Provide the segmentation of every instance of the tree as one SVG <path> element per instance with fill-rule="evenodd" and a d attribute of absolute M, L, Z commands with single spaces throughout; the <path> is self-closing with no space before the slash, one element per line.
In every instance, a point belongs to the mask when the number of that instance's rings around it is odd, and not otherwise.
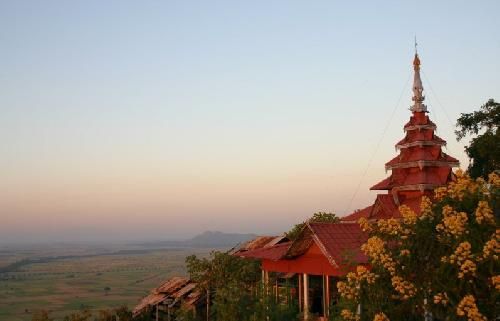
<path fill-rule="evenodd" d="M 286 233 L 286 235 L 289 239 L 293 241 L 297 238 L 307 222 L 325 222 L 334 223 L 339 221 L 339 218 L 333 213 L 321 212 L 317 212 L 313 214 L 313 216 L 306 221 L 303 222 L 295 225 L 294 226 L 290 231 Z"/>
<path fill-rule="evenodd" d="M 116 316 L 117 316 L 119 321 L 132 321 L 132 317 L 133 317 L 132 311 L 130 311 L 126 305 L 123 305 L 119 307 L 114 309 L 114 312 Z"/>
<path fill-rule="evenodd" d="M 103 289 L 106 297 L 109 293 L 110 290 L 111 292 L 111 288 L 108 286 L 107 286 Z"/>
<path fill-rule="evenodd" d="M 480 178 L 475 180 L 458 170 L 456 181 L 435 190 L 435 204 L 428 198 L 423 196 L 420 216 L 416 215 L 411 209 L 403 205 L 399 209 L 403 220 L 392 219 L 380 220 L 373 224 L 361 218 L 360 223 L 362 229 L 369 233 L 369 237 L 362 249 L 369 259 L 371 270 L 364 266 L 358 266 L 355 272 L 348 273 L 344 281 L 338 283 L 338 289 L 345 304 L 350 304 L 350 309 L 342 310 L 341 315 L 344 320 L 423 320 L 429 315 L 435 320 L 461 320 L 478 321 L 493 320 L 499 315 L 500 269 L 500 231 L 498 227 L 498 217 L 494 214 L 498 209 L 500 198 L 500 176 L 490 173 L 488 182 Z M 356 314 L 357 304 L 361 305 L 361 316 Z"/>
<path fill-rule="evenodd" d="M 186 258 L 186 264 L 191 280 L 197 283 L 199 289 L 207 294 L 207 320 L 210 316 L 210 310 L 211 300 L 213 300 L 213 308 L 217 321 L 232 320 L 244 320 L 244 316 L 251 310 L 252 298 L 251 287 L 255 285 L 260 278 L 260 266 L 258 261 L 244 259 L 222 252 L 212 251 L 209 258 L 204 258 L 200 259 L 193 255 Z"/>
<path fill-rule="evenodd" d="M 469 134 L 476 135 L 464 149 L 471 160 L 468 170 L 469 174 L 474 178 L 481 177 L 486 178 L 490 172 L 500 169 L 500 134 L 499 130 L 500 122 L 500 103 L 496 102 L 491 98 L 479 110 L 472 113 L 462 113 L 460 118 L 457 121 L 458 130 L 455 131 L 458 142 Z M 478 134 L 483 131 L 483 134 Z"/>

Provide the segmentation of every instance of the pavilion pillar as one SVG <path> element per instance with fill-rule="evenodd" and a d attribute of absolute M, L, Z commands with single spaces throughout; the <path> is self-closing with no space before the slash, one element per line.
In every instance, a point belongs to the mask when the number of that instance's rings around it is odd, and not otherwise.
<path fill-rule="evenodd" d="M 275 286 L 275 298 L 277 304 L 279 301 L 279 285 L 278 278 L 276 275 Z"/>
<path fill-rule="evenodd" d="M 308 274 L 304 273 L 303 276 L 303 306 L 304 316 L 304 320 L 309 320 L 309 278 Z"/>
<path fill-rule="evenodd" d="M 329 317 L 330 305 L 330 280 L 328 275 L 325 275 L 323 281 L 324 281 L 323 285 L 324 285 L 323 289 L 324 307 L 324 315 L 327 319 Z"/>
<path fill-rule="evenodd" d="M 262 270 L 262 281 L 263 293 L 267 295 L 269 294 L 269 272 L 263 269 Z"/>
<path fill-rule="evenodd" d="M 303 279 L 301 274 L 297 274 L 298 278 L 298 298 L 299 312 L 302 312 L 303 304 L 302 295 L 303 297 L 303 285 L 302 283 Z"/>

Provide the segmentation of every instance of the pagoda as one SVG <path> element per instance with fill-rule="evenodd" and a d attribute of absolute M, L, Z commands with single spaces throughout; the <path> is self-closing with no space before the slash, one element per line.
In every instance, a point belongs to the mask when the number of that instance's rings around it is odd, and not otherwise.
<path fill-rule="evenodd" d="M 432 197 L 432 191 L 437 187 L 443 186 L 455 178 L 451 168 L 459 166 L 459 161 L 443 152 L 441 147 L 446 146 L 446 141 L 435 134 L 436 126 L 429 118 L 427 107 L 424 103 L 423 87 L 420 75 L 420 59 L 416 51 L 413 62 L 414 74 L 413 89 L 413 104 L 410 108 L 412 115 L 409 121 L 404 125 L 405 137 L 395 144 L 398 155 L 385 164 L 385 169 L 391 171 L 391 175 L 385 179 L 371 187 L 371 190 L 387 190 L 388 194 L 378 194 L 373 205 L 344 217 L 343 221 L 355 221 L 362 217 L 370 219 L 380 219 L 400 216 L 398 209 L 399 205 L 406 205 L 418 212 L 421 199 L 424 195 Z"/>
<path fill-rule="evenodd" d="M 405 137 L 395 144 L 399 154 L 384 165 L 386 169 L 392 171 L 390 176 L 371 187 L 371 190 L 388 191 L 377 195 L 373 204 L 344 217 L 337 223 L 322 223 L 306 222 L 305 226 L 295 240 L 281 239 L 277 242 L 257 248 L 237 250 L 234 255 L 261 260 L 262 278 L 265 288 L 270 287 L 269 274 L 273 275 L 276 283 L 272 286 L 277 302 L 279 297 L 280 279 L 291 279 L 304 320 L 311 320 L 311 314 L 315 313 L 324 318 L 328 318 L 331 304 L 336 304 L 339 294 L 333 290 L 337 281 L 352 269 L 352 260 L 357 264 L 369 266 L 368 257 L 359 249 L 369 236 L 361 229 L 357 221 L 362 217 L 372 221 L 390 218 L 400 218 L 399 206 L 406 205 L 416 212 L 420 213 L 420 204 L 423 196 L 433 197 L 433 190 L 437 187 L 443 186 L 455 179 L 452 168 L 459 165 L 458 160 L 444 153 L 442 149 L 446 142 L 435 134 L 436 126 L 429 118 L 420 75 L 420 59 L 416 51 L 413 62 L 414 73 L 412 105 L 410 109 L 412 113 L 409 121 L 404 125 Z"/>

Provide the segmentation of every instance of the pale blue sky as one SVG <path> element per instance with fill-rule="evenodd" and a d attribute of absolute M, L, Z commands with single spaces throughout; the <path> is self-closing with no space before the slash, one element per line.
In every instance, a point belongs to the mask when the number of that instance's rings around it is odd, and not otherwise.
<path fill-rule="evenodd" d="M 386 175 L 383 164 L 395 155 L 394 145 L 403 135 L 402 127 L 409 117 L 411 66 L 414 34 L 418 36 L 427 102 L 440 136 L 448 140 L 448 153 L 467 163 L 462 143 L 456 143 L 452 127 L 460 112 L 469 112 L 491 98 L 500 99 L 500 38 L 500 1 L 230 1 L 0 1 L 0 166 L 3 170 L 0 185 L 0 241 L 30 240 L 140 239 L 179 237 L 208 229 L 241 232 L 278 233 L 320 209 L 340 214 L 369 205 L 375 195 L 367 189 Z"/>

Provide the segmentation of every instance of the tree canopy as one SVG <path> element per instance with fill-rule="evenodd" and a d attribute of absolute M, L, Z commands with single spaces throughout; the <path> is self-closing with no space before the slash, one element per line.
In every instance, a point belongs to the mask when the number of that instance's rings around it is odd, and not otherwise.
<path fill-rule="evenodd" d="M 293 241 L 297 238 L 307 222 L 325 222 L 334 223 L 339 221 L 339 219 L 336 215 L 336 214 L 328 212 L 317 212 L 313 214 L 313 216 L 306 221 L 302 222 L 303 223 L 295 224 L 294 226 L 291 230 L 286 233 L 286 235 L 289 239 Z"/>
<path fill-rule="evenodd" d="M 474 178 L 481 177 L 486 178 L 489 173 L 500 168 L 500 133 L 498 129 L 500 124 L 500 103 L 496 102 L 491 98 L 477 111 L 470 113 L 462 113 L 461 116 L 457 121 L 458 128 L 455 132 L 459 141 L 469 134 L 475 136 L 465 148 L 467 154 L 471 160 L 468 170 L 469 174 Z"/>

